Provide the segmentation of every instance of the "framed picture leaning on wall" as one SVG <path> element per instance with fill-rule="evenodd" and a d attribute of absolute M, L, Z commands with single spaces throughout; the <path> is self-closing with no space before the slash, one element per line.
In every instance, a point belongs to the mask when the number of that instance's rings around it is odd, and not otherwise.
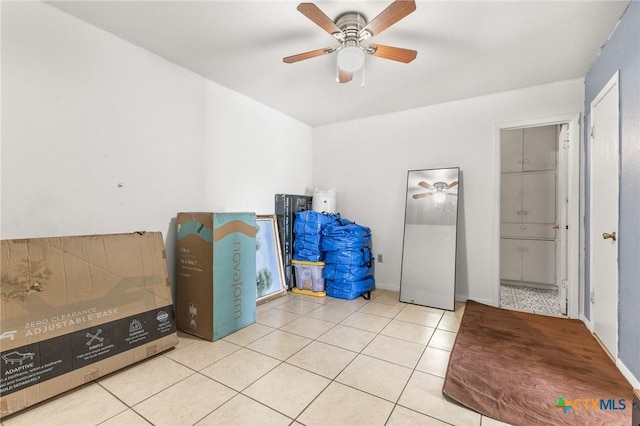
<path fill-rule="evenodd" d="M 286 294 L 282 254 L 280 248 L 279 234 L 277 227 L 277 220 L 276 215 L 258 215 L 256 219 L 256 273 L 257 295 L 257 304 L 263 303 Z"/>

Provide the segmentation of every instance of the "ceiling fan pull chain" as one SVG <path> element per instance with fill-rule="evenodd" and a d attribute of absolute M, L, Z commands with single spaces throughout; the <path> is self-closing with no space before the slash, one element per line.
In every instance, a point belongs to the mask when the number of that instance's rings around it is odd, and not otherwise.
<path fill-rule="evenodd" d="M 362 70 L 362 77 L 361 88 L 364 88 L 365 86 L 365 65 L 366 61 L 363 61 Z"/>

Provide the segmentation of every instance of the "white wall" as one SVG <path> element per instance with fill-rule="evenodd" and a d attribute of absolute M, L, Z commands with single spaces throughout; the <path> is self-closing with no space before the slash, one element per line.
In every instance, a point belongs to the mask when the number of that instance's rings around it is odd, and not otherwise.
<path fill-rule="evenodd" d="M 583 111 L 583 79 L 578 79 L 442 104 L 319 127 L 314 130 L 314 168 L 313 181 L 317 188 L 338 188 L 338 209 L 344 217 L 372 228 L 374 252 L 384 254 L 384 263 L 376 265 L 376 285 L 382 288 L 399 289 L 407 171 L 413 169 L 461 167 L 456 298 L 461 299 L 469 298 L 496 304 L 495 289 L 499 280 L 499 244 L 494 217 L 499 215 L 499 172 L 496 124 L 521 121 L 575 113 Z M 430 267 L 426 258 L 424 267 Z"/>
<path fill-rule="evenodd" d="M 268 214 L 274 212 L 274 193 L 311 194 L 312 160 L 312 128 L 306 125 L 214 83 L 208 82 L 205 88 L 205 141 L 205 166 L 207 206 L 214 211 L 245 210 Z"/>
<path fill-rule="evenodd" d="M 312 131 L 310 127 L 214 83 L 42 2 L 2 2 L 2 50 L 1 239 L 123 232 L 143 230 L 164 232 L 170 273 L 173 277 L 174 228 L 172 220 L 178 211 L 228 211 L 239 210 L 273 213 L 273 195 L 278 192 L 301 193 L 312 186 Z"/>

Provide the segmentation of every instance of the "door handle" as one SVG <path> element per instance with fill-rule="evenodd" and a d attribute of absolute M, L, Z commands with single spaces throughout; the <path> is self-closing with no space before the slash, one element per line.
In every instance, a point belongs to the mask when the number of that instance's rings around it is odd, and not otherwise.
<path fill-rule="evenodd" d="M 557 224 L 555 224 L 551 226 L 553 228 L 551 229 L 557 230 L 559 229 L 559 225 Z"/>
<path fill-rule="evenodd" d="M 603 239 L 613 239 L 611 240 L 616 241 L 616 232 L 611 232 L 613 233 L 602 233 Z"/>

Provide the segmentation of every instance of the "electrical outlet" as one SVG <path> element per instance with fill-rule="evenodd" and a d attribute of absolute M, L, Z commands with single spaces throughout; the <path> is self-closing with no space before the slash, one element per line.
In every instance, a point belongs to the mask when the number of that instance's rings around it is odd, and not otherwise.
<path fill-rule="evenodd" d="M 383 263 L 383 254 L 377 254 L 377 259 L 378 263 Z"/>

